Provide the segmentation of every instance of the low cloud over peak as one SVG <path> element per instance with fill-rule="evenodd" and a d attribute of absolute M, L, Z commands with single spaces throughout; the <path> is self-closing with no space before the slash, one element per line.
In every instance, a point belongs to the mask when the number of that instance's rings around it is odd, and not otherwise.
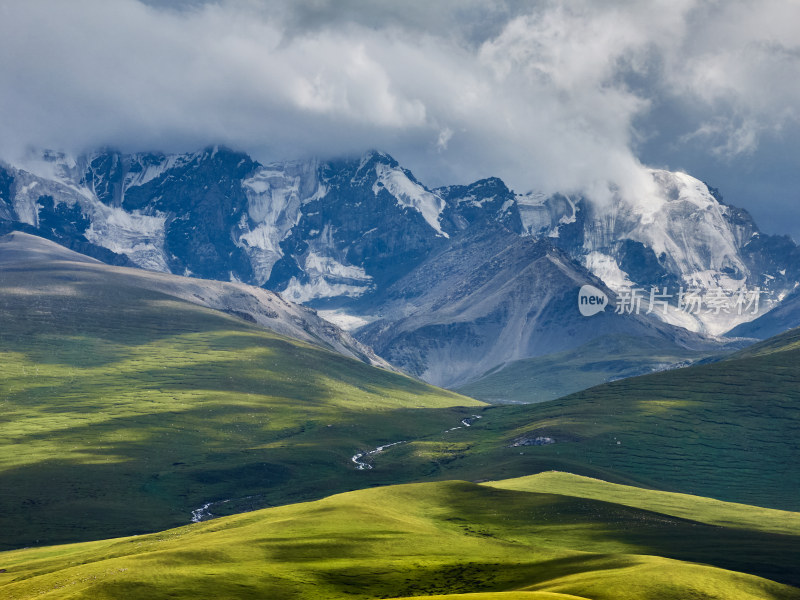
<path fill-rule="evenodd" d="M 69 3 L 50 1 L 4 4 L 0 9 L 0 152 L 9 157 L 33 146 L 79 151 L 102 145 L 131 150 L 187 150 L 218 142 L 248 151 L 261 160 L 356 153 L 372 146 L 388 150 L 429 184 L 457 183 L 497 174 L 518 190 L 585 192 L 600 198 L 614 185 L 629 196 L 647 193 L 648 179 L 642 163 L 686 169 L 726 190 L 728 177 L 741 177 L 741 164 L 781 164 L 764 156 L 796 138 L 800 92 L 800 50 L 795 42 L 800 6 L 775 0 L 712 3 L 696 0 L 636 2 L 350 2 L 158 2 L 82 0 Z M 771 196 L 773 206 L 794 207 L 793 179 Z M 750 169 L 751 180 L 760 177 L 757 166 Z M 770 211 L 755 214 L 769 221 Z M 773 192 L 776 174 L 769 175 Z"/>

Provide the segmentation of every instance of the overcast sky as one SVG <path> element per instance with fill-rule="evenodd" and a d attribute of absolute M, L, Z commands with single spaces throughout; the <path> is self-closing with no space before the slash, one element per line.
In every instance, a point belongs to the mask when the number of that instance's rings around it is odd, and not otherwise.
<path fill-rule="evenodd" d="M 34 146 L 78 152 L 105 145 L 127 150 L 188 151 L 219 142 L 248 152 L 261 161 L 358 153 L 372 147 L 390 152 L 429 186 L 466 182 L 492 175 L 501 176 L 515 191 L 582 192 L 602 200 L 611 185 L 630 195 L 649 193 L 643 165 L 683 170 L 719 188 L 728 202 L 748 208 L 766 232 L 790 234 L 800 242 L 800 4 L 792 0 L 634 0 L 512 1 L 445 0 L 403 1 L 304 0 L 231 2 L 107 0 L 0 1 L 0 154 L 9 158 Z"/>

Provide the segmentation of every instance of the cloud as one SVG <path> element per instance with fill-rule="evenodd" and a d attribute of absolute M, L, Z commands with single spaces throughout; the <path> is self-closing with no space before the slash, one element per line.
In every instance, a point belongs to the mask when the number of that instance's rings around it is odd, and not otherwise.
<path fill-rule="evenodd" d="M 687 31 L 680 44 L 667 45 L 662 52 L 668 65 L 664 90 L 675 98 L 686 97 L 692 102 L 697 113 L 697 127 L 687 141 L 709 143 L 712 151 L 726 157 L 751 154 L 758 149 L 760 139 L 780 132 L 800 119 L 797 102 L 800 97 L 800 50 L 796 33 L 800 18 L 800 4 L 768 0 L 761 2 L 698 3 L 687 21 Z"/>
<path fill-rule="evenodd" d="M 247 150 L 262 161 L 314 155 L 324 157 L 378 148 L 389 151 L 429 184 L 465 182 L 488 175 L 500 175 L 518 190 L 585 192 L 600 200 L 618 189 L 627 195 L 649 194 L 652 185 L 638 157 L 642 139 L 658 134 L 674 147 L 706 145 L 709 153 L 731 158 L 756 152 L 764 136 L 776 135 L 797 121 L 800 53 L 794 39 L 800 8 L 778 0 L 721 2 L 695 0 L 490 2 L 473 0 L 418 2 L 305 0 L 290 2 L 139 2 L 135 0 L 41 1 L 0 5 L 0 152 L 7 156 L 33 146 L 81 151 L 104 145 L 130 150 L 189 150 L 215 142 Z M 658 121 L 666 105 L 683 121 Z"/>

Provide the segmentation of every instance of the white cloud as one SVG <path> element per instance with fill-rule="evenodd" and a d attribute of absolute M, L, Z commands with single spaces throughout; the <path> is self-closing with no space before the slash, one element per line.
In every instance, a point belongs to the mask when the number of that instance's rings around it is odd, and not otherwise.
<path fill-rule="evenodd" d="M 436 184 L 463 182 L 490 175 L 500 175 L 518 190 L 586 191 L 601 199 L 617 186 L 626 194 L 647 194 L 650 183 L 635 154 L 636 123 L 646 118 L 653 102 L 682 104 L 693 120 L 676 127 L 675 144 L 707 144 L 710 152 L 731 156 L 755 152 L 762 137 L 798 120 L 800 52 L 795 42 L 800 5 L 777 1 L 704 2 L 699 0 L 490 2 L 362 2 L 343 1 L 187 3 L 176 9 L 129 0 L 40 1 L 0 5 L 0 152 L 7 154 L 32 146 L 82 150 L 106 144 L 131 149 L 187 150 L 218 142 L 246 150 L 262 160 L 359 152 L 371 147 L 389 150 L 424 181 Z"/>
<path fill-rule="evenodd" d="M 696 109 L 702 116 L 691 141 L 706 141 L 715 153 L 729 157 L 753 153 L 757 148 L 761 137 L 779 132 L 787 125 L 799 122 L 798 101 L 800 97 L 800 46 L 796 35 L 800 24 L 800 3 L 779 0 L 747 1 L 699 3 L 690 16 L 685 37 L 678 43 L 666 45 L 662 51 L 667 68 L 665 81 L 676 96 L 684 95 L 698 102 Z"/>

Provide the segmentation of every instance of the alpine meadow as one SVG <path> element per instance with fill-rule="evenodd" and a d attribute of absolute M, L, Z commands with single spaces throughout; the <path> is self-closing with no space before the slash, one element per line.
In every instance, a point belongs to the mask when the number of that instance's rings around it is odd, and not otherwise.
<path fill-rule="evenodd" d="M 0 345 L 0 599 L 17 600 L 800 600 L 800 179 L 796 158 L 800 153 L 800 4 L 778 0 L 756 2 L 533 0 L 348 1 L 316 0 L 41 0 L 0 3 Z"/>

